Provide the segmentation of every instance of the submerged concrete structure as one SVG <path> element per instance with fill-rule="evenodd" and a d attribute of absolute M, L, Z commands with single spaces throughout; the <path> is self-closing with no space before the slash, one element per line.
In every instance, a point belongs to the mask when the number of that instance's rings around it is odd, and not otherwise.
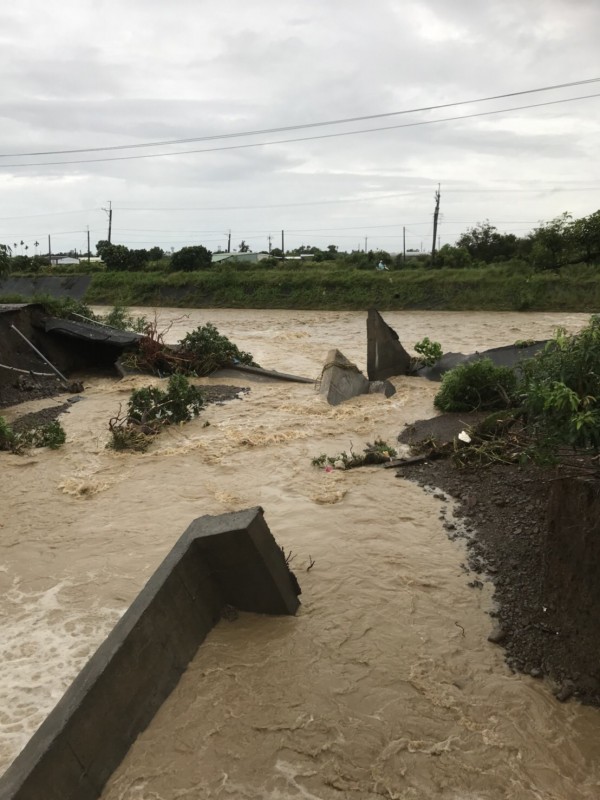
<path fill-rule="evenodd" d="M 357 367 L 337 349 L 333 349 L 328 352 L 325 366 L 324 366 L 320 383 L 320 393 L 330 405 L 337 405 L 357 395 L 372 393 L 381 393 L 388 397 L 394 394 L 396 390 L 389 381 L 380 381 L 370 382 Z"/>
<path fill-rule="evenodd" d="M 139 733 L 144 730 L 175 685 L 226 605 L 261 614 L 294 614 L 298 607 L 300 589 L 264 519 L 262 509 L 257 507 L 234 513 L 201 517 L 193 521 L 129 608 L 0 781 L 0 800 L 95 800 Z"/>

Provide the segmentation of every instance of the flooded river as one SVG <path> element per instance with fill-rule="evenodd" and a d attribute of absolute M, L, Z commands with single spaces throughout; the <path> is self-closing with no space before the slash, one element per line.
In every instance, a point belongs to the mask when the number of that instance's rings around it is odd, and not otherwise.
<path fill-rule="evenodd" d="M 145 455 L 127 455 L 106 450 L 108 420 L 145 379 L 87 379 L 85 396 L 62 419 L 68 442 L 59 452 L 40 450 L 23 457 L 0 453 L 0 771 L 9 764 L 193 518 L 260 505 L 278 542 L 294 554 L 293 565 L 302 587 L 302 606 L 296 618 L 270 618 L 242 613 L 236 621 L 222 621 L 207 638 L 179 685 L 132 749 L 104 792 L 104 800 L 163 800 L 233 798 L 253 800 L 425 799 L 470 800 L 594 800 L 600 796 L 600 710 L 555 702 L 546 683 L 509 673 L 500 650 L 489 643 L 491 592 L 469 589 L 462 544 L 447 540 L 440 518 L 441 501 L 391 472 L 372 468 L 328 473 L 310 465 L 313 456 L 361 448 L 376 437 L 393 442 L 405 423 L 430 415 L 437 386 L 421 379 L 395 378 L 395 396 L 367 395 L 330 409 L 310 385 L 254 382 L 241 375 L 234 383 L 252 388 L 242 399 L 208 407 L 197 421 L 163 432 Z M 317 378 L 331 346 L 366 368 L 366 315 L 358 312 L 159 310 L 161 325 L 171 322 L 168 341 L 209 320 L 265 367 Z M 587 315 L 421 312 L 384 314 L 408 348 L 426 335 L 450 350 L 468 352 L 524 339 L 548 337 L 559 323 L 574 332 L 586 322 Z"/>

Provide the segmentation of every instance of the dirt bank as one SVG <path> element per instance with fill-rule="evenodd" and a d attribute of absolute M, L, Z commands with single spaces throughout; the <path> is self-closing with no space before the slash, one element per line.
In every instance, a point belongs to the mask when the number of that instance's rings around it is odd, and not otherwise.
<path fill-rule="evenodd" d="M 458 522 L 446 521 L 449 537 L 465 536 L 468 547 L 468 581 L 475 591 L 481 589 L 484 581 L 494 582 L 496 608 L 491 614 L 490 627 L 491 639 L 505 648 L 507 663 L 513 670 L 551 679 L 556 696 L 563 701 L 574 695 L 584 702 L 600 705 L 600 665 L 597 658 L 600 641 L 600 623 L 595 611 L 600 594 L 595 576 L 600 563 L 596 545 L 597 514 L 578 513 L 576 509 L 586 504 L 578 477 L 566 477 L 563 470 L 532 465 L 496 465 L 471 469 L 457 469 L 450 459 L 439 459 L 399 470 L 399 476 L 429 487 L 436 487 L 458 501 Z M 585 497 L 600 497 L 600 480 L 596 477 L 584 481 Z M 432 430 L 430 424 L 420 422 L 401 435 L 405 440 Z M 456 423 L 440 417 L 439 430 L 455 436 Z"/>

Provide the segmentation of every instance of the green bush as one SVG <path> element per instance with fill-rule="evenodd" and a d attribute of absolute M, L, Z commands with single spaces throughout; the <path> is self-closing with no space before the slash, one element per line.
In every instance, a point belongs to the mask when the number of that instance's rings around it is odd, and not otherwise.
<path fill-rule="evenodd" d="M 207 375 L 218 369 L 236 362 L 257 367 L 250 353 L 242 351 L 226 337 L 220 334 L 214 325 L 208 323 L 188 333 L 181 341 L 180 355 L 187 360 L 187 368 L 200 376 Z"/>
<path fill-rule="evenodd" d="M 460 365 L 444 374 L 440 390 L 434 399 L 434 406 L 443 411 L 456 411 L 463 412 L 506 408 L 513 404 L 516 396 L 517 380 L 515 373 L 508 367 L 496 367 L 488 357 L 480 360 Z"/>

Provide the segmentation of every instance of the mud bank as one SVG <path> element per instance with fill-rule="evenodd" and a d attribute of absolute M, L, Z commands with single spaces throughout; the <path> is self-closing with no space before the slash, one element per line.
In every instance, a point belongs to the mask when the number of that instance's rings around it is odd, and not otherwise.
<path fill-rule="evenodd" d="M 463 519 L 464 527 L 445 522 L 450 538 L 465 537 L 468 545 L 468 562 L 463 566 L 474 574 L 469 584 L 477 592 L 489 581 L 494 585 L 495 609 L 490 612 L 490 640 L 505 648 L 507 665 L 514 671 L 551 679 L 557 699 L 566 700 L 573 695 L 586 703 L 600 705 L 600 663 L 598 659 L 600 640 L 600 591 L 598 577 L 600 566 L 600 480 L 563 475 L 555 470 L 533 466 L 496 465 L 482 469 L 456 469 L 449 460 L 439 460 L 404 469 L 404 477 L 423 485 L 440 488 L 461 504 L 455 514 Z"/>

